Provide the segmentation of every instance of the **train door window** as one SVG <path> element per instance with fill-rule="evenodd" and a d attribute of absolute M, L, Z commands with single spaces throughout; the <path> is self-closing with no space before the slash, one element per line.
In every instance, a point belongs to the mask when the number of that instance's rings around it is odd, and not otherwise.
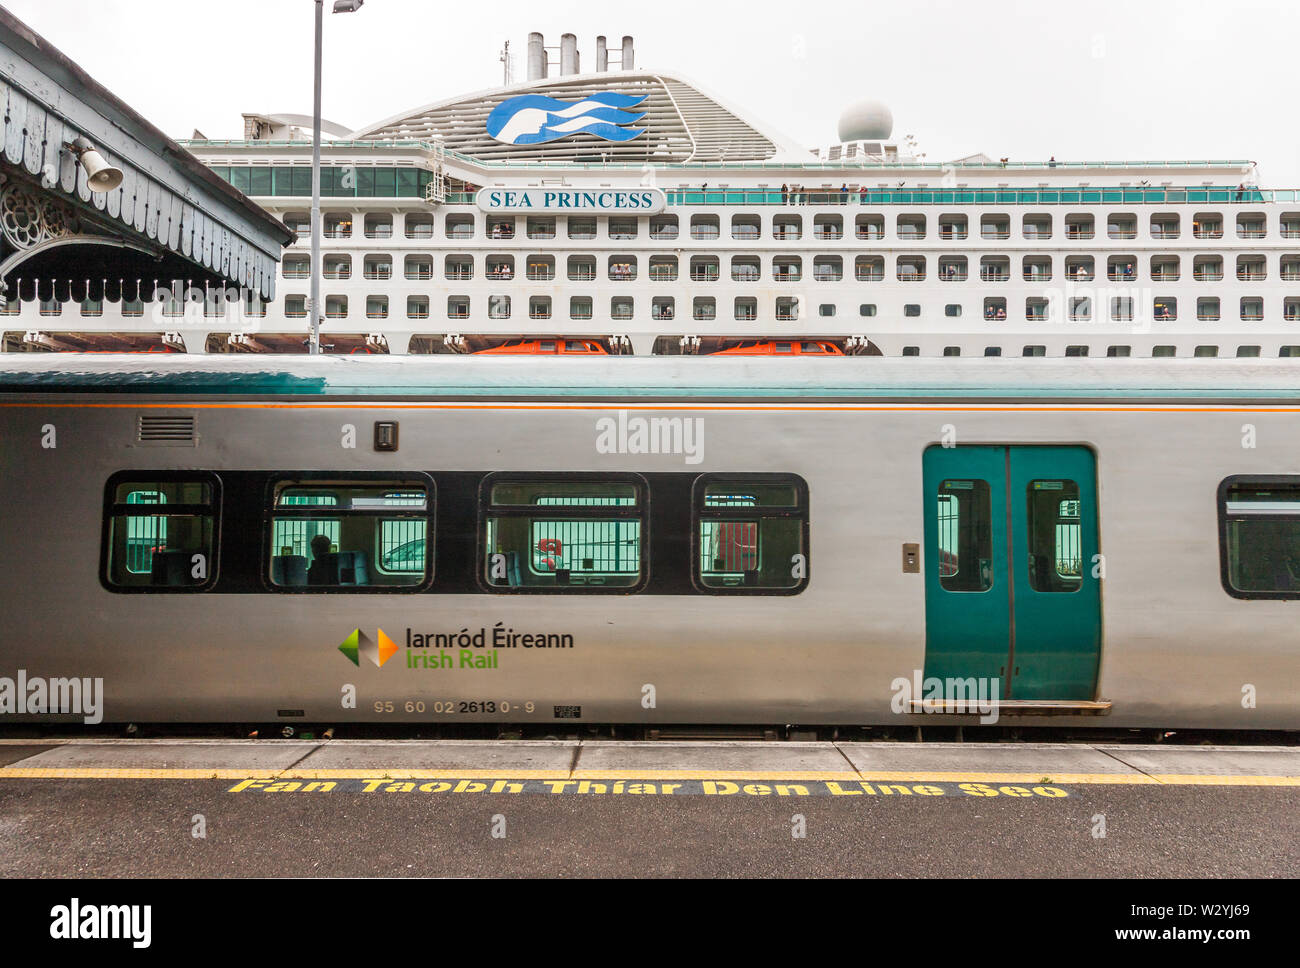
<path fill-rule="evenodd" d="M 938 567 L 941 586 L 947 591 L 980 592 L 989 590 L 993 585 L 992 552 L 992 515 L 990 486 L 986 480 L 943 480 L 938 490 L 936 509 L 938 528 Z"/>
<path fill-rule="evenodd" d="M 694 488 L 694 503 L 696 548 L 694 577 L 697 585 L 708 592 L 798 593 L 808 582 L 808 493 L 805 481 L 792 475 L 748 475 L 724 476 L 708 475 L 700 478 Z"/>
<path fill-rule="evenodd" d="M 412 591 L 428 585 L 432 575 L 431 518 L 433 482 L 424 476 L 377 480 L 370 478 L 316 476 L 279 481 L 274 485 L 269 534 L 269 580 L 276 589 L 299 591 Z"/>
<path fill-rule="evenodd" d="M 1230 477 L 1219 487 L 1219 507 L 1223 585 L 1230 595 L 1240 598 L 1300 599 L 1300 477 L 1247 479 Z"/>
<path fill-rule="evenodd" d="M 219 503 L 217 478 L 207 475 L 126 472 L 109 479 L 106 496 L 105 579 L 109 588 L 120 591 L 203 591 L 215 581 L 215 546 Z"/>
<path fill-rule="evenodd" d="M 1080 492 L 1078 484 L 1071 480 L 1032 480 L 1027 487 L 1028 513 L 1027 517 L 1028 573 L 1031 586 L 1037 592 L 1076 592 L 1082 587 Z"/>
<path fill-rule="evenodd" d="M 646 486 L 641 478 L 630 475 L 613 475 L 587 479 L 566 475 L 493 475 L 484 482 L 482 493 L 482 545 L 484 552 L 481 575 L 488 588 L 494 591 L 537 592 L 627 592 L 639 589 L 648 573 L 645 560 Z"/>

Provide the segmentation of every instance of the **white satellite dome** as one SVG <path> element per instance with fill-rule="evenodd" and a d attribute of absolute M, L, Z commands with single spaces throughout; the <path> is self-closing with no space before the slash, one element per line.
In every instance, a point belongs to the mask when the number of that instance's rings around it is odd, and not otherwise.
<path fill-rule="evenodd" d="M 893 121 L 892 113 L 883 102 L 868 99 L 855 103 L 845 110 L 838 121 L 838 135 L 841 143 L 869 140 L 881 140 L 888 139 L 892 133 Z"/>

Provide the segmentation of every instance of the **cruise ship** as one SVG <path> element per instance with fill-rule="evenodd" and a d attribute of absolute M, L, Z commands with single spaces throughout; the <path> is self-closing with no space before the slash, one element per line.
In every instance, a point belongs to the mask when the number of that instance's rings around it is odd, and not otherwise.
<path fill-rule="evenodd" d="M 1263 189 L 1251 160 L 1015 160 L 978 154 L 945 162 L 929 161 L 910 138 L 896 138 L 890 109 L 876 100 L 843 105 L 833 143 L 803 146 L 680 74 L 640 69 L 630 36 L 615 48 L 596 37 L 592 71 L 583 73 L 577 37 L 566 33 L 557 48 L 532 34 L 524 80 L 408 109 L 353 130 L 325 121 L 322 151 L 322 350 L 331 353 L 429 354 L 521 349 L 648 355 L 745 351 L 913 356 L 1300 357 L 1300 198 L 1295 190 Z M 165 348 L 193 353 L 307 352 L 310 281 L 311 118 L 249 112 L 240 141 L 192 138 L 183 145 L 298 234 L 285 251 L 273 302 L 209 290 L 186 294 L 181 280 L 118 302 L 77 300 L 77 281 L 47 287 L 56 298 L 3 305 L 4 351 Z"/>

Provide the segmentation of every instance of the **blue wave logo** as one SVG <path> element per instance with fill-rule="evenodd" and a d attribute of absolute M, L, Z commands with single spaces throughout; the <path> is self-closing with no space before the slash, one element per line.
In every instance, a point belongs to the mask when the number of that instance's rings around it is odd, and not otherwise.
<path fill-rule="evenodd" d="M 528 145 L 541 144 L 582 133 L 590 134 L 610 142 L 627 142 L 644 133 L 645 129 L 626 127 L 645 117 L 645 112 L 635 113 L 625 110 L 641 103 L 647 95 L 634 96 L 602 91 L 577 101 L 564 101 L 537 94 L 520 95 L 506 100 L 495 107 L 487 117 L 486 130 L 493 139 L 511 145 Z"/>

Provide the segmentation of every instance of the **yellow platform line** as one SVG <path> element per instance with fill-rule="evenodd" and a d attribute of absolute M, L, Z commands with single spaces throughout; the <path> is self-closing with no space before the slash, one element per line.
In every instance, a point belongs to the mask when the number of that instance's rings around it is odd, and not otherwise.
<path fill-rule="evenodd" d="M 762 782 L 834 781 L 839 782 L 934 782 L 1004 784 L 1224 786 L 1261 787 L 1300 787 L 1300 776 L 1189 774 L 1100 773 L 932 771 L 846 771 L 659 769 L 630 770 L 500 769 L 291 769 L 81 767 L 32 767 L 13 766 L 0 768 L 0 779 L 178 780 L 233 779 L 301 780 L 435 780 L 458 779 L 481 780 L 616 780 L 635 781 L 678 780 L 740 780 Z"/>

